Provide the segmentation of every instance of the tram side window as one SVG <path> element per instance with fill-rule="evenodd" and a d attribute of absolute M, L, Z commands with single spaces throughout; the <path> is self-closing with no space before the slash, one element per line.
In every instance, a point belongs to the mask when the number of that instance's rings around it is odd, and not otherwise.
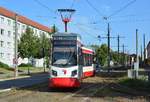
<path fill-rule="evenodd" d="M 83 57 L 84 64 L 83 62 L 84 66 L 91 66 L 93 61 L 92 59 L 92 55 L 88 54 L 85 54 L 83 55 L 84 59 Z"/>

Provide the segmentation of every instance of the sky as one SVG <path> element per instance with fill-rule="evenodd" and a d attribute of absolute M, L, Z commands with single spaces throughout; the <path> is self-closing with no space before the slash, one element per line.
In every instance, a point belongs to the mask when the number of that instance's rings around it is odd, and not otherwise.
<path fill-rule="evenodd" d="M 85 45 L 89 45 L 93 44 L 100 45 L 104 43 L 107 43 L 107 39 L 98 39 L 98 36 L 105 37 L 107 36 L 107 24 L 109 21 L 110 25 L 110 36 L 112 37 L 116 37 L 119 35 L 125 38 L 120 38 L 120 46 L 124 44 L 126 46 L 125 49 L 126 53 L 135 53 L 136 46 L 136 29 L 138 29 L 139 43 L 138 41 L 139 47 L 139 54 L 141 45 L 143 46 L 143 34 L 147 35 L 146 36 L 146 44 L 149 42 L 150 38 L 150 6 L 150 0 L 0 0 L 0 6 L 10 10 L 27 17 L 33 20 L 49 27 L 53 26 L 55 24 L 59 30 L 59 32 L 64 32 L 64 25 L 61 20 L 60 14 L 57 11 L 57 9 L 68 8 L 72 8 L 76 10 L 76 12 L 72 15 L 72 19 L 70 23 L 68 25 L 68 32 L 79 33 L 82 37 L 83 42 Z M 111 40 L 111 46 L 113 50 L 117 51 L 117 39 L 115 38 Z M 125 8 L 123 8 L 126 4 L 133 1 L 135 1 L 134 2 Z M 112 15 L 107 21 L 102 18 L 106 17 L 110 17 L 108 16 Z M 116 13 L 116 11 L 120 10 L 121 8 L 121 11 Z M 120 50 L 122 50 L 122 47 L 120 47 Z"/>

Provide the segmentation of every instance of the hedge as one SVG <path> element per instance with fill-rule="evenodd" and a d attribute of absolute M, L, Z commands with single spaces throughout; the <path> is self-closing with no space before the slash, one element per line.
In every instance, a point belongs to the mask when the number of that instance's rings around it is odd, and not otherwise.
<path fill-rule="evenodd" d="M 8 68 L 10 67 L 6 64 L 2 62 L 0 62 L 0 68 Z"/>

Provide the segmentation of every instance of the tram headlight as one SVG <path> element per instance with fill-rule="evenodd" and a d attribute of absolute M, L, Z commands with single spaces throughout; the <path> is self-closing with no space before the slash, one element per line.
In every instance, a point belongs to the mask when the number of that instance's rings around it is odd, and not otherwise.
<path fill-rule="evenodd" d="M 78 75 L 77 74 L 77 70 L 76 70 L 72 71 L 71 77 L 72 76 Z"/>
<path fill-rule="evenodd" d="M 57 76 L 57 71 L 52 70 L 52 75 Z"/>

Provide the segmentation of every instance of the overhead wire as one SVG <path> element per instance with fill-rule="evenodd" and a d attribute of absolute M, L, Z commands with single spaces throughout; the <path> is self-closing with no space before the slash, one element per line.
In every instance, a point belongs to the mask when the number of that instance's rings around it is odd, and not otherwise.
<path fill-rule="evenodd" d="M 103 15 L 92 3 L 88 0 L 86 0 L 87 4 L 93 9 L 101 16 L 103 17 Z"/>
<path fill-rule="evenodd" d="M 125 5 L 116 11 L 112 13 L 112 14 L 107 17 L 108 18 L 110 18 L 115 15 L 119 13 L 125 9 L 129 6 L 137 1 L 138 0 L 133 0 L 129 2 Z"/>
<path fill-rule="evenodd" d="M 38 0 L 32 0 L 34 1 L 41 6 L 45 8 L 51 12 L 52 13 L 57 14 L 56 11 L 54 11 L 44 4 L 42 3 Z"/>
<path fill-rule="evenodd" d="M 85 28 L 85 27 L 94 31 L 100 31 L 104 33 L 105 33 L 105 31 L 100 29 L 101 28 L 93 27 L 92 27 L 89 25 L 81 23 L 75 23 L 75 25 L 77 25 Z"/>
<path fill-rule="evenodd" d="M 92 37 L 94 40 L 95 43 L 95 39 L 97 41 L 99 41 L 101 40 L 97 37 L 88 32 L 84 29 L 79 26 L 74 24 L 75 27 L 76 25 L 76 28 L 90 37 Z M 90 42 L 89 40 L 88 42 Z"/>
<path fill-rule="evenodd" d="M 97 37 L 88 32 L 84 29 L 79 26 L 80 25 L 74 24 L 73 25 L 75 26 L 81 31 L 87 34 L 93 38 L 95 39 L 99 39 Z"/>
<path fill-rule="evenodd" d="M 72 9 L 74 7 L 75 3 L 76 0 L 73 0 L 73 1 L 70 7 Z"/>
<path fill-rule="evenodd" d="M 132 23 L 136 22 L 134 23 L 141 22 L 150 22 L 150 19 L 135 19 L 133 20 L 121 20 L 117 21 L 119 20 L 115 21 L 112 21 L 112 23 L 131 23 L 134 22 Z"/>
<path fill-rule="evenodd" d="M 131 4 L 135 3 L 137 0 L 133 0 L 129 2 L 128 3 L 116 11 L 114 12 L 112 14 L 106 17 L 102 15 L 102 13 L 89 0 L 86 0 L 87 3 L 88 3 L 88 4 L 91 8 L 93 8 L 99 15 L 108 20 L 108 18 L 114 17 L 113 16 L 117 15 L 119 13 L 131 5 Z M 93 24 L 98 24 L 99 21 L 95 21 L 95 22 L 93 22 Z M 127 16 L 131 16 L 131 15 L 127 15 Z M 133 16 L 133 15 L 132 15 Z"/>

